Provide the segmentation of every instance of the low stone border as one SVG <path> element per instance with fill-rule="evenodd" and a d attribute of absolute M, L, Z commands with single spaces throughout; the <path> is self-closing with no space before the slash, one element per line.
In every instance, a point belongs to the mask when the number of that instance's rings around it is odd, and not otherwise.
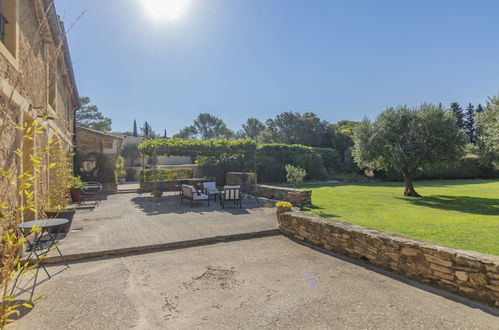
<path fill-rule="evenodd" d="M 257 196 L 266 198 L 276 200 L 288 201 L 288 192 L 296 191 L 292 188 L 267 185 L 258 185 L 252 188 L 257 190 Z M 311 204 L 312 190 L 298 189 L 300 190 L 295 190 L 301 194 L 300 200 L 300 204 Z"/>
<path fill-rule="evenodd" d="M 280 229 L 283 234 L 349 257 L 363 259 L 376 266 L 415 280 L 444 289 L 459 295 L 494 306 L 499 308 L 499 257 L 466 251 L 418 240 L 346 223 L 323 218 L 301 212 L 285 212 L 277 215 Z"/>

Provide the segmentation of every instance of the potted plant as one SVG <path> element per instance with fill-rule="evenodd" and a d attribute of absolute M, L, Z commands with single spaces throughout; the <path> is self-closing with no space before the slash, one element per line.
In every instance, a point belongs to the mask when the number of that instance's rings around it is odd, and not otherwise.
<path fill-rule="evenodd" d="M 160 202 L 161 197 L 163 193 L 164 192 L 157 190 L 155 190 L 151 192 L 152 198 L 153 198 L 153 202 L 157 203 Z"/>
<path fill-rule="evenodd" d="M 115 174 L 116 182 L 119 183 L 125 183 L 126 181 L 126 172 L 124 168 L 124 159 L 121 155 L 117 157 L 117 158 L 115 166 Z"/>
<path fill-rule="evenodd" d="M 291 211 L 292 205 L 292 204 L 286 201 L 281 201 L 276 203 L 277 211 L 277 213 L 282 213 Z"/>
<path fill-rule="evenodd" d="M 68 175 L 68 180 L 67 187 L 70 193 L 71 198 L 72 202 L 79 203 L 81 200 L 81 193 L 79 189 L 78 188 L 83 185 L 83 182 L 79 176 Z"/>
<path fill-rule="evenodd" d="M 294 205 L 300 204 L 301 199 L 301 195 L 300 191 L 297 191 L 296 186 L 297 183 L 303 183 L 304 179 L 307 174 L 305 170 L 299 167 L 288 164 L 285 166 L 287 182 L 293 184 L 293 191 L 288 192 L 288 200 Z"/>

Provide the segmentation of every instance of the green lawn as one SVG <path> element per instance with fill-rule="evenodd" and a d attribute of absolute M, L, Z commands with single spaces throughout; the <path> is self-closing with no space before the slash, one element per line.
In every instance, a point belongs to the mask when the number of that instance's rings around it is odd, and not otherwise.
<path fill-rule="evenodd" d="M 375 183 L 354 183 L 301 186 L 313 190 L 312 198 L 313 206 L 307 211 L 321 216 L 358 225 L 377 229 L 406 236 L 467 250 L 471 250 L 499 256 L 499 180 L 440 180 L 436 181 L 421 181 L 415 182 L 416 189 L 424 198 L 403 197 L 403 182 Z"/>

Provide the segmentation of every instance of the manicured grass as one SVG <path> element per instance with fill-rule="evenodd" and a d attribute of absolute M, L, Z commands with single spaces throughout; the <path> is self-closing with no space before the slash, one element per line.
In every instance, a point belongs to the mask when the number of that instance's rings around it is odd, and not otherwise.
<path fill-rule="evenodd" d="M 307 211 L 321 216 L 362 226 L 454 247 L 499 256 L 499 180 L 438 180 L 436 181 L 419 181 L 415 183 L 416 189 L 424 198 L 403 197 L 403 182 L 377 183 L 358 183 L 300 186 L 313 190 L 312 201 L 314 206 Z"/>

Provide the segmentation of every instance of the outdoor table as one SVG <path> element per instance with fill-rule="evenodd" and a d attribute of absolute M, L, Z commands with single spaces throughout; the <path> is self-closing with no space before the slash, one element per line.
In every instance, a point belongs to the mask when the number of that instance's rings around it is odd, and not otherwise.
<path fill-rule="evenodd" d="M 35 288 L 39 269 L 42 267 L 49 278 L 51 278 L 51 275 L 41 261 L 41 259 L 51 251 L 56 250 L 63 259 L 64 257 L 58 246 L 57 237 L 61 230 L 69 221 L 68 219 L 56 218 L 52 219 L 44 219 L 25 222 L 18 225 L 18 228 L 21 233 L 26 239 L 28 247 L 26 251 L 30 252 L 25 262 L 28 265 L 35 256 L 38 261 L 38 263 L 35 275 L 35 282 L 33 285 L 32 296 Z M 35 233 L 31 239 L 29 237 L 31 232 L 34 227 L 38 227 L 42 230 L 38 233 Z M 69 266 L 66 262 L 66 266 L 69 267 Z M 17 284 L 17 278 L 15 282 Z"/>

